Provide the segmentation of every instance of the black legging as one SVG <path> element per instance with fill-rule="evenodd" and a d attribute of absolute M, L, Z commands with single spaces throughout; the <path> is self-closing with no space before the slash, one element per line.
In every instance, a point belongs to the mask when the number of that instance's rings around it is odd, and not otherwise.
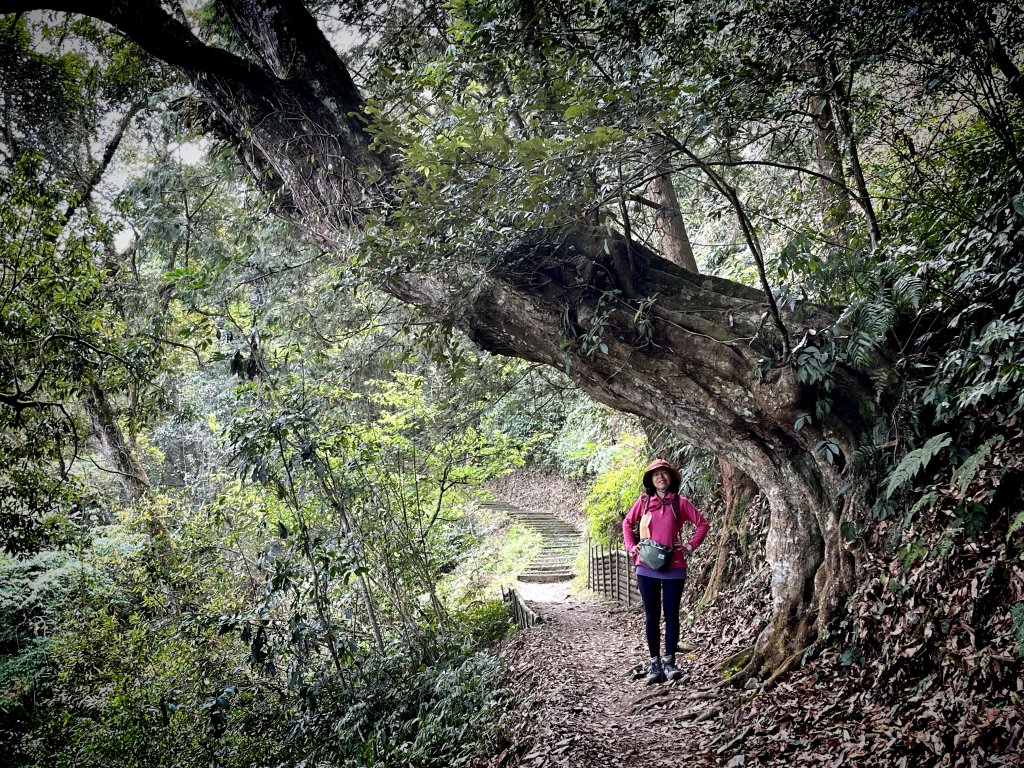
<path fill-rule="evenodd" d="M 651 658 L 660 655 L 660 615 L 662 607 L 662 592 L 664 594 L 665 644 L 666 655 L 674 655 L 679 637 L 679 610 L 685 579 L 661 579 L 637 574 L 637 580 L 645 611 L 646 640 Z"/>

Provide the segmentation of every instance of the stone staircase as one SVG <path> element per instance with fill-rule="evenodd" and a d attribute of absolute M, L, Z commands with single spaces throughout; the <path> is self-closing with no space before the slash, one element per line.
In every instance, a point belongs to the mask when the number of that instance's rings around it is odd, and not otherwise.
<path fill-rule="evenodd" d="M 546 512 L 524 510 L 503 502 L 479 502 L 480 507 L 501 514 L 505 514 L 526 527 L 535 531 L 542 536 L 542 547 L 517 579 L 522 582 L 544 583 L 568 581 L 575 577 L 575 560 L 581 544 L 581 536 L 575 528 Z"/>

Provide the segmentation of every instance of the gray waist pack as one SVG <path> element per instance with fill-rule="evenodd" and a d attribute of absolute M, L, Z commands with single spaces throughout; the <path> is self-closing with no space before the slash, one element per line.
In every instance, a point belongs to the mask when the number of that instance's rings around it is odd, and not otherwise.
<path fill-rule="evenodd" d="M 671 561 L 672 551 L 672 547 L 662 545 L 657 542 L 650 539 L 642 539 L 639 545 L 639 563 L 654 570 L 661 570 L 667 567 Z"/>

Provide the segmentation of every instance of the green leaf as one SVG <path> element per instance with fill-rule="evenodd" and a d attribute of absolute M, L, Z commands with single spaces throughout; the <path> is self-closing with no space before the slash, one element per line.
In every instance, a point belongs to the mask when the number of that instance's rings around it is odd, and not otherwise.
<path fill-rule="evenodd" d="M 1010 537 L 1024 526 L 1024 510 L 1021 510 L 1016 516 L 1009 527 L 1007 534 L 1008 541 Z"/>
<path fill-rule="evenodd" d="M 840 457 L 841 453 L 839 446 L 835 442 L 828 440 L 823 440 L 816 444 L 814 449 L 816 453 L 830 464 L 834 464 L 836 460 Z"/>
<path fill-rule="evenodd" d="M 920 448 L 910 452 L 905 456 L 890 476 L 886 491 L 885 498 L 890 498 L 896 489 L 913 479 L 931 460 L 937 454 L 944 448 L 950 445 L 951 439 L 948 433 L 942 433 L 931 438 Z"/>
<path fill-rule="evenodd" d="M 1012 203 L 1013 207 L 1018 214 L 1024 215 L 1024 193 L 1021 193 L 1012 198 Z"/>
<path fill-rule="evenodd" d="M 952 480 L 961 494 L 966 493 L 967 489 L 982 466 L 996 443 L 1002 440 L 999 435 L 988 440 L 953 473 Z"/>

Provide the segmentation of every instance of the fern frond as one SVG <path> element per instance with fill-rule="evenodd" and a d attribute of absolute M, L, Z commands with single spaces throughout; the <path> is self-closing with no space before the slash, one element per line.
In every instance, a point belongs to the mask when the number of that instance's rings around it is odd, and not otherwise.
<path fill-rule="evenodd" d="M 942 433 L 929 439 L 924 446 L 908 453 L 901 461 L 890 476 L 886 491 L 886 498 L 890 498 L 896 489 L 913 479 L 914 476 L 930 462 L 932 458 L 951 443 L 951 437 L 946 433 Z"/>
<path fill-rule="evenodd" d="M 983 465 L 995 444 L 1002 440 L 1002 436 L 996 436 L 988 440 L 958 468 L 953 473 L 952 480 L 961 494 L 966 493 L 967 489 L 979 470 Z"/>
<path fill-rule="evenodd" d="M 1024 602 L 1019 602 L 1010 608 L 1010 613 L 1012 621 L 1012 632 L 1014 637 L 1017 642 L 1018 654 L 1024 656 Z"/>
<path fill-rule="evenodd" d="M 859 330 L 852 333 L 849 339 L 847 346 L 846 353 L 850 362 L 855 369 L 861 370 L 867 367 L 870 363 L 875 348 L 875 344 L 872 336 L 865 332 Z"/>
<path fill-rule="evenodd" d="M 1007 540 L 1023 526 L 1024 526 L 1024 509 L 1018 513 L 1008 529 L 1007 536 Z"/>
<path fill-rule="evenodd" d="M 919 309 L 924 289 L 924 283 L 917 275 L 905 274 L 895 281 L 892 291 L 894 299 L 898 305 L 902 304 L 904 305 L 908 304 L 915 310 Z"/>
<path fill-rule="evenodd" d="M 876 340 L 882 339 L 892 326 L 894 318 L 894 307 L 888 299 L 883 297 L 862 307 L 859 325 L 862 330 Z"/>
<path fill-rule="evenodd" d="M 914 517 L 919 511 L 933 504 L 938 498 L 938 493 L 934 491 L 930 491 L 922 496 L 906 514 L 906 518 L 908 521 Z"/>

